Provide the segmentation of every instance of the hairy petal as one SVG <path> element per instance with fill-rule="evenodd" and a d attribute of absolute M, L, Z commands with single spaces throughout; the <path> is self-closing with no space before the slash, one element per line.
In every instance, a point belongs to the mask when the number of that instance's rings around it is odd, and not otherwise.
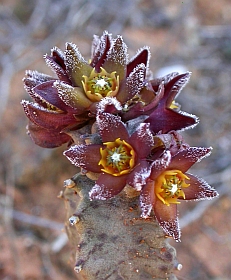
<path fill-rule="evenodd" d="M 101 135 L 103 142 L 107 142 L 114 141 L 118 138 L 127 142 L 129 138 L 129 136 L 126 128 L 120 117 L 108 113 L 100 112 L 99 112 L 96 118 L 100 135 Z"/>
<path fill-rule="evenodd" d="M 149 47 L 145 47 L 138 50 L 137 54 L 133 57 L 127 65 L 127 76 L 131 75 L 130 74 L 136 66 L 140 64 L 144 64 L 146 69 L 147 69 L 149 63 L 150 55 L 151 57 Z"/>
<path fill-rule="evenodd" d="M 171 161 L 171 155 L 170 151 L 165 151 L 162 155 L 162 156 L 155 160 L 152 164 L 152 169 L 150 177 L 153 181 L 154 180 L 167 168 L 169 169 L 168 167 Z"/>
<path fill-rule="evenodd" d="M 151 149 L 154 145 L 154 142 L 153 137 L 149 128 L 150 125 L 145 123 L 141 123 L 136 130 L 132 135 L 129 141 L 141 159 L 146 158 L 149 154 L 151 150 Z"/>
<path fill-rule="evenodd" d="M 110 73 L 114 71 L 119 75 L 120 80 L 122 80 L 125 78 L 126 68 L 128 57 L 127 50 L 127 46 L 123 41 L 122 37 L 121 36 L 117 36 L 117 38 L 112 41 L 112 45 L 107 54 L 107 57 L 104 64 L 103 63 L 103 68 L 108 72 Z"/>
<path fill-rule="evenodd" d="M 159 224 L 167 235 L 173 237 L 176 241 L 180 241 L 180 235 L 181 235 L 178 218 L 177 215 L 177 205 L 175 204 L 171 204 L 168 206 L 158 199 L 156 199 L 154 206 L 153 204 L 153 209 L 157 220 Z"/>
<path fill-rule="evenodd" d="M 186 174 L 190 179 L 187 183 L 191 184 L 190 185 L 189 187 L 185 188 L 184 189 L 185 196 L 185 200 L 202 200 L 211 199 L 218 196 L 219 195 L 215 189 L 213 188 L 204 180 L 203 179 L 191 174 L 186 173 Z"/>
<path fill-rule="evenodd" d="M 30 89 L 31 89 L 40 84 L 49 81 L 54 80 L 54 78 L 50 76 L 43 73 L 41 73 L 37 71 L 27 70 L 25 73 L 26 77 L 23 80 L 25 87 L 26 91 L 28 91 L 29 93 Z"/>
<path fill-rule="evenodd" d="M 140 197 L 140 206 L 142 213 L 141 212 L 141 217 L 146 218 L 148 218 L 150 215 L 152 208 L 153 210 L 153 206 L 155 203 L 156 197 L 154 193 L 154 188 L 155 182 L 151 180 L 149 180 L 144 187 L 141 192 Z"/>
<path fill-rule="evenodd" d="M 92 58 L 90 66 L 91 65 L 94 69 L 95 67 L 96 72 L 100 72 L 100 68 L 104 63 L 106 59 L 107 55 L 108 52 L 111 46 L 111 35 L 106 31 L 104 31 L 104 32 L 100 39 L 99 38 L 99 37 L 95 35 L 93 40 L 92 47 Z"/>
<path fill-rule="evenodd" d="M 144 85 L 145 67 L 145 65 L 143 64 L 138 64 L 140 65 L 136 66 L 127 78 L 126 81 L 126 83 L 122 85 L 122 88 L 116 96 L 118 100 L 122 103 L 123 103 L 130 99 L 137 94 L 139 94 Z"/>
<path fill-rule="evenodd" d="M 153 111 L 150 116 L 145 122 L 149 122 L 151 126 L 150 125 L 151 130 L 155 133 L 161 132 L 162 133 L 167 133 L 172 130 L 180 130 L 194 127 L 198 122 L 198 118 L 195 116 L 181 111 L 177 112 L 171 109 L 159 107 Z"/>
<path fill-rule="evenodd" d="M 27 127 L 28 131 L 28 134 L 34 142 L 37 145 L 44 148 L 55 148 L 61 146 L 61 145 L 70 141 L 71 141 L 71 137 L 69 135 L 62 133 L 61 134 L 59 130 L 48 130 L 41 127 L 40 127 L 32 122 L 29 121 L 29 123 Z"/>
<path fill-rule="evenodd" d="M 112 97 L 104 97 L 97 105 L 97 111 L 100 112 L 112 113 L 116 113 L 122 110 L 122 108 L 121 103 L 116 99 L 118 98 Z"/>
<path fill-rule="evenodd" d="M 151 89 L 149 89 L 149 84 L 147 84 L 145 88 L 141 90 L 142 100 L 146 101 L 145 100 L 145 96 L 146 94 L 151 92 L 153 97 L 153 99 L 145 106 L 143 110 L 147 113 L 148 112 L 152 112 L 157 106 L 160 101 L 163 97 L 164 93 L 164 83 L 161 83 L 159 86 L 158 90 L 154 95 L 154 91 Z"/>
<path fill-rule="evenodd" d="M 81 112 L 85 109 L 89 107 L 92 103 L 86 96 L 80 87 L 73 87 L 70 85 L 66 83 L 57 81 L 57 82 L 54 83 L 54 87 L 57 89 L 59 98 L 67 105 L 73 109 L 74 109 L 76 113 L 80 113 Z"/>
<path fill-rule="evenodd" d="M 92 144 L 94 145 L 84 145 L 80 144 L 82 145 L 75 145 L 71 147 L 66 151 L 63 153 L 71 162 L 73 164 L 77 166 L 93 172 L 99 173 L 101 172 L 101 168 L 98 164 L 101 158 L 100 151 L 100 147 L 102 147 L 102 145 Z"/>
<path fill-rule="evenodd" d="M 89 192 L 89 196 L 91 200 L 95 199 L 104 200 L 111 198 L 118 194 L 122 191 L 125 186 L 126 182 L 126 175 L 120 176 L 113 176 L 109 174 L 103 173 L 99 176 L 99 177 L 91 191 Z"/>
<path fill-rule="evenodd" d="M 21 103 L 23 106 L 26 116 L 33 122 L 37 124 L 37 125 L 47 129 L 52 129 L 54 130 L 59 128 L 59 130 L 60 130 L 66 126 L 72 124 L 76 124 L 77 122 L 76 118 L 73 115 L 64 113 L 58 113 L 54 111 L 50 111 L 34 103 L 31 103 L 27 101 L 22 101 Z"/>
<path fill-rule="evenodd" d="M 189 147 L 185 149 L 180 151 L 173 157 L 168 169 L 178 169 L 182 171 L 182 172 L 186 172 L 194 163 L 199 162 L 204 158 L 210 155 L 212 150 L 212 148 L 211 147 L 207 148 L 201 147 Z"/>
<path fill-rule="evenodd" d="M 57 89 L 53 86 L 55 81 L 54 80 L 52 81 L 48 81 L 36 86 L 33 90 L 33 93 L 29 95 L 40 105 L 46 108 L 47 107 L 44 101 L 45 101 L 51 105 L 65 112 L 69 111 L 68 110 L 68 107 L 59 97 Z"/>
<path fill-rule="evenodd" d="M 76 45 L 72 43 L 66 43 L 65 59 L 65 63 L 68 75 L 72 82 L 74 86 L 78 86 L 82 87 L 82 85 L 81 81 L 83 80 L 82 76 L 84 75 L 89 76 L 92 70 L 92 68 L 85 60 L 79 51 Z"/>
<path fill-rule="evenodd" d="M 66 67 L 64 63 L 64 57 L 65 59 L 63 52 L 58 48 L 56 47 L 51 50 L 51 54 L 50 56 L 46 54 L 44 57 L 46 62 L 46 63 L 57 76 L 60 80 L 70 84 L 71 82 L 66 72 Z"/>
<path fill-rule="evenodd" d="M 138 191 L 141 191 L 142 187 L 146 184 L 146 181 L 150 175 L 151 171 L 151 169 L 149 163 L 146 161 L 140 161 L 134 169 L 128 174 L 127 179 L 127 184 L 128 184 L 133 187 Z"/>
<path fill-rule="evenodd" d="M 166 106 L 169 107 L 174 99 L 179 95 L 181 91 L 188 82 L 190 78 L 191 73 L 189 72 L 187 72 L 183 74 L 180 74 L 175 77 L 167 83 L 165 88 L 166 94 Z"/>

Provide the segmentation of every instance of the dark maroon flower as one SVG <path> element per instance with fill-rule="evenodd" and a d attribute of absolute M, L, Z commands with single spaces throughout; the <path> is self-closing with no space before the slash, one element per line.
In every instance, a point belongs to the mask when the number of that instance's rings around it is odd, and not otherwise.
<path fill-rule="evenodd" d="M 211 153 L 211 148 L 206 148 L 188 147 L 181 150 L 172 157 L 170 151 L 165 151 L 162 157 L 154 161 L 150 177 L 141 192 L 140 199 L 140 204 L 142 212 L 142 217 L 146 218 L 150 215 L 152 208 L 158 222 L 168 236 L 172 236 L 175 240 L 180 241 L 180 231 L 177 214 L 177 204 L 180 204 L 179 200 L 203 200 L 212 198 L 218 196 L 218 193 L 202 179 L 189 173 L 186 173 L 191 166 Z"/>
<path fill-rule="evenodd" d="M 71 141 L 71 137 L 66 134 L 62 133 L 62 130 L 68 127 L 72 128 L 76 128 L 84 123 L 88 119 L 86 113 L 79 114 L 78 108 L 70 107 L 61 100 L 56 89 L 53 85 L 54 81 L 51 77 L 35 71 L 28 71 L 27 76 L 24 80 L 25 88 L 35 102 L 31 102 L 23 100 L 21 103 L 22 104 L 26 115 L 29 119 L 28 132 L 35 143 L 40 146 L 48 148 L 53 148 L 61 145 L 67 142 Z"/>
<path fill-rule="evenodd" d="M 198 118 L 195 116 L 187 113 L 180 110 L 180 106 L 175 101 L 175 99 L 179 94 L 188 81 L 190 77 L 190 73 L 189 72 L 182 74 L 172 73 L 162 78 L 150 81 L 152 86 L 153 90 L 158 92 L 156 99 L 154 99 L 151 105 L 148 105 L 145 109 L 145 111 L 149 112 L 149 118 L 147 118 L 146 122 L 150 123 L 150 129 L 155 133 L 161 132 L 162 133 L 167 133 L 172 130 L 179 130 L 195 126 L 198 122 Z M 151 106 L 153 108 L 148 108 Z"/>
<path fill-rule="evenodd" d="M 55 147 L 71 140 L 71 137 L 63 134 L 69 130 L 75 130 L 86 124 L 96 113 L 96 104 L 105 97 L 115 97 L 122 105 L 126 102 L 140 91 L 144 85 L 144 82 L 150 55 L 148 48 L 144 48 L 138 51 L 135 57 L 128 61 L 127 47 L 120 35 L 114 39 L 105 31 L 101 37 L 95 36 L 92 45 L 92 56 L 89 64 L 83 57 L 74 43 L 66 43 L 66 51 L 62 52 L 59 48 L 53 48 L 50 55 L 45 55 L 45 59 L 47 64 L 57 76 L 56 78 L 33 71 L 27 71 L 24 81 L 25 88 L 32 98 L 34 102 L 22 101 L 23 108 L 31 123 L 28 127 L 29 133 L 36 144 L 45 147 Z M 49 139 L 49 133 L 55 137 Z M 57 141 L 53 140 L 57 137 Z"/>
<path fill-rule="evenodd" d="M 107 199 L 116 195 L 122 191 L 126 184 L 128 184 L 140 191 L 150 173 L 150 165 L 147 161 L 146 158 L 150 152 L 153 145 L 153 137 L 149 129 L 149 124 L 141 123 L 130 137 L 125 125 L 118 116 L 102 112 L 104 113 L 98 113 L 96 120 L 99 132 L 103 143 L 102 144 L 80 145 L 73 146 L 63 154 L 75 165 L 84 169 L 95 173 L 99 173 L 99 176 L 93 188 L 90 192 L 90 199 Z"/>
<path fill-rule="evenodd" d="M 124 121 L 126 121 L 138 117 L 141 115 L 146 115 L 147 117 L 145 122 L 150 123 L 150 128 L 153 133 L 161 133 L 165 134 L 173 130 L 180 130 L 194 127 L 198 122 L 198 118 L 195 116 L 187 113 L 180 110 L 180 106 L 175 100 L 184 86 L 185 86 L 191 76 L 189 72 L 181 74 L 175 72 L 158 79 L 150 80 L 146 80 L 145 85 L 138 94 L 134 95 L 123 107 L 123 111 L 119 113 Z"/>

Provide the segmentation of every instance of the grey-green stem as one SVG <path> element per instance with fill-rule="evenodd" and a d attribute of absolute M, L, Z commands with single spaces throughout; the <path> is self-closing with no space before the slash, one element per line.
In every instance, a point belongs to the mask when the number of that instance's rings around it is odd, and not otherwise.
<path fill-rule="evenodd" d="M 67 180 L 63 197 L 65 201 L 67 212 L 66 230 L 70 241 L 76 254 L 76 263 L 74 268 L 77 273 L 77 279 L 96 280 L 116 280 L 129 279 L 133 280 L 164 279 L 177 279 L 174 274 L 179 265 L 177 261 L 175 249 L 169 245 L 168 240 L 160 227 L 153 217 L 149 219 L 141 219 L 138 204 L 138 196 L 129 197 L 125 191 L 111 199 L 102 201 L 98 200 L 90 201 L 88 195 L 89 191 L 95 183 L 82 174 L 78 174 L 70 180 Z"/>

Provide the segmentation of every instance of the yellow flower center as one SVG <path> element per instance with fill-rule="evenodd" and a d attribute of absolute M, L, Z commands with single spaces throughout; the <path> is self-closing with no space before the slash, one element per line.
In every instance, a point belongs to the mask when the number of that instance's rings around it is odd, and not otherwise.
<path fill-rule="evenodd" d="M 89 77 L 85 76 L 83 76 L 84 80 L 82 82 L 84 90 L 87 96 L 91 101 L 96 102 L 100 101 L 103 98 L 108 96 L 112 97 L 116 95 L 119 89 L 119 76 L 116 77 L 116 72 L 109 73 L 108 74 L 106 70 L 101 67 L 101 72 L 97 73 L 94 68 Z"/>
<path fill-rule="evenodd" d="M 125 141 L 124 140 L 120 140 L 120 138 L 118 138 L 113 142 L 108 142 L 102 143 L 107 147 L 105 148 L 100 148 L 101 158 L 101 159 L 98 164 L 103 166 L 102 171 L 112 175 L 115 176 L 120 176 L 128 173 L 131 171 L 135 164 L 135 152 L 132 146 Z"/>
<path fill-rule="evenodd" d="M 179 170 L 167 170 L 162 173 L 156 180 L 155 185 L 155 191 L 156 195 L 162 202 L 168 206 L 172 203 L 178 204 L 181 202 L 177 201 L 177 198 L 181 197 L 185 199 L 185 195 L 183 189 L 184 188 L 188 187 L 190 184 L 185 183 L 185 179 L 189 180 L 190 178 L 188 177 L 183 173 Z"/>
<path fill-rule="evenodd" d="M 180 107 L 180 105 L 179 104 L 174 101 L 176 100 L 173 100 L 169 108 L 174 110 L 179 111 Z"/>

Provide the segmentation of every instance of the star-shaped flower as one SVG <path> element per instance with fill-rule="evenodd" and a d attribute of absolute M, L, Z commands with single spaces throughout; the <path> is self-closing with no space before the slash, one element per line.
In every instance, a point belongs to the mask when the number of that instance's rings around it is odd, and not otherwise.
<path fill-rule="evenodd" d="M 130 61 L 128 60 L 127 47 L 120 35 L 115 39 L 105 31 L 101 37 L 95 36 L 92 45 L 92 55 L 89 63 L 83 57 L 75 44 L 71 43 L 66 43 L 66 48 L 63 53 L 57 46 L 51 50 L 51 55 L 45 55 L 45 60 L 47 64 L 53 71 L 57 77 L 53 77 L 34 71 L 27 71 L 24 81 L 25 88 L 34 102 L 22 101 L 23 108 L 30 121 L 28 128 L 30 135 L 35 143 L 43 147 L 55 147 L 71 141 L 71 136 L 63 134 L 69 130 L 75 130 L 82 127 L 90 120 L 95 118 L 96 110 L 98 102 L 106 97 L 115 97 L 121 104 L 125 103 L 139 92 L 143 88 L 150 55 L 148 47 L 141 48 L 137 53 Z"/>
<path fill-rule="evenodd" d="M 150 104 L 144 108 L 145 111 L 149 116 L 146 121 L 146 122 L 150 123 L 150 129 L 155 133 L 161 132 L 162 133 L 167 133 L 172 130 L 180 130 L 188 128 L 193 127 L 198 123 L 198 118 L 195 116 L 187 113 L 180 110 L 180 105 L 174 101 L 189 80 L 190 76 L 189 72 L 182 74 L 176 73 L 172 73 L 162 78 L 157 79 L 150 81 L 152 89 L 157 93 L 156 99 L 153 100 L 151 104 Z"/>
<path fill-rule="evenodd" d="M 181 202 L 178 200 L 201 200 L 210 199 L 218 196 L 218 193 L 202 179 L 187 172 L 190 167 L 197 162 L 211 153 L 211 148 L 185 147 L 187 148 L 181 150 L 173 156 L 171 155 L 170 151 L 165 151 L 161 158 L 157 159 L 153 164 L 151 174 L 146 184 L 142 190 L 140 196 L 140 204 L 142 212 L 142 217 L 147 218 L 150 214 L 152 209 L 159 224 L 163 229 L 167 235 L 172 237 L 179 242 L 180 238 L 180 231 L 177 214 L 177 205 Z"/>
<path fill-rule="evenodd" d="M 126 184 L 128 184 L 137 190 L 140 191 L 150 174 L 150 164 L 146 159 L 154 144 L 153 137 L 149 129 L 149 124 L 141 123 L 132 135 L 130 135 L 125 125 L 118 116 L 103 112 L 99 112 L 97 115 L 96 121 L 101 139 L 102 139 L 102 144 L 78 145 L 73 146 L 68 150 L 64 152 L 64 155 L 75 165 L 89 171 L 100 174 L 94 186 L 90 192 L 90 199 L 100 199 L 102 200 L 110 198 L 116 195 L 122 191 Z"/>
<path fill-rule="evenodd" d="M 25 114 L 29 118 L 28 133 L 37 145 L 48 148 L 53 148 L 71 141 L 71 137 L 61 131 L 68 127 L 78 129 L 88 118 L 86 114 L 82 111 L 80 115 L 78 108 L 68 106 L 59 96 L 56 88 L 53 87 L 54 79 L 47 75 L 45 75 L 36 71 L 27 71 L 27 78 L 24 79 L 25 88 L 34 101 L 35 102 L 31 102 L 24 100 L 21 103 L 24 109 Z"/>

